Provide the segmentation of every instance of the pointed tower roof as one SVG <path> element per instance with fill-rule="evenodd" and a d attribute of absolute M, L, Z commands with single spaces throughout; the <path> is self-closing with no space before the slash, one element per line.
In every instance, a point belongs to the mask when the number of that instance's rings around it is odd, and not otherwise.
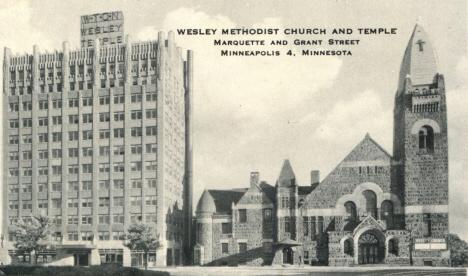
<path fill-rule="evenodd" d="M 413 85 L 431 84 L 435 82 L 435 78 L 438 73 L 438 63 L 435 49 L 429 37 L 421 25 L 417 23 L 407 46 L 401 66 L 400 70 L 398 92 L 399 94 L 403 89 L 405 79 L 409 76 L 411 79 Z"/>
<path fill-rule="evenodd" d="M 287 158 L 284 162 L 280 175 L 278 179 L 277 185 L 280 186 L 294 186 L 295 184 L 295 175 L 288 159 Z"/>
<path fill-rule="evenodd" d="M 215 213 L 216 211 L 216 206 L 212 196 L 211 195 L 207 189 L 205 189 L 197 205 L 196 212 L 208 212 Z"/>

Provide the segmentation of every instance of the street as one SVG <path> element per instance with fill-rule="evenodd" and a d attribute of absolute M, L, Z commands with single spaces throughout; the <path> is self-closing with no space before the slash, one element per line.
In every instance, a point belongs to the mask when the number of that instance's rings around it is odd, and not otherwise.
<path fill-rule="evenodd" d="M 163 270 L 168 272 L 172 275 L 189 276 L 215 276 L 220 275 L 224 276 L 253 275 L 257 276 L 264 275 L 305 275 L 309 276 L 330 275 L 344 275 L 348 276 L 361 275 L 377 275 L 381 276 L 386 275 L 402 276 L 413 275 L 421 276 L 432 275 L 440 275 L 463 276 L 467 275 L 467 270 L 462 268 L 433 268 L 417 267 L 419 268 L 409 267 L 405 268 L 399 267 L 328 267 L 269 267 L 177 267 L 175 268 L 158 268 L 155 270 Z"/>

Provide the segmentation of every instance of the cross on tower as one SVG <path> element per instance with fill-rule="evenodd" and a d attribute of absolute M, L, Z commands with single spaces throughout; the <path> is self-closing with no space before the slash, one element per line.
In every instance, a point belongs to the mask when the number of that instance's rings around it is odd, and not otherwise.
<path fill-rule="evenodd" d="M 419 45 L 419 51 L 423 51 L 424 49 L 424 45 L 426 42 L 421 39 L 419 40 L 415 43 Z"/>

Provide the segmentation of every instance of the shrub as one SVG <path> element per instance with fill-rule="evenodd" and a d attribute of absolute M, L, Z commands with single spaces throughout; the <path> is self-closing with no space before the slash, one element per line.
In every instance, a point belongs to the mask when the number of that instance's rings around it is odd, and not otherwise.
<path fill-rule="evenodd" d="M 37 267 L 35 266 L 4 266 L 0 268 L 0 270 L 3 272 L 7 275 L 31 275 Z"/>
<path fill-rule="evenodd" d="M 6 275 L 21 275 L 44 276 L 169 276 L 169 272 L 155 271 L 144 271 L 134 267 L 123 267 L 115 265 L 101 265 L 99 266 L 82 267 L 80 266 L 5 266 L 0 268 Z"/>

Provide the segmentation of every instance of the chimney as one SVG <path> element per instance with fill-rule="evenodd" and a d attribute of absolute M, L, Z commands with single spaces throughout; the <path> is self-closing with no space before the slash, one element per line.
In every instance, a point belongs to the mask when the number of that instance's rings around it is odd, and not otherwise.
<path fill-rule="evenodd" d="M 320 180 L 319 170 L 312 170 L 311 173 L 311 186 L 315 186 L 319 184 Z"/>
<path fill-rule="evenodd" d="M 259 172 L 251 172 L 250 179 L 250 185 L 251 187 L 255 185 L 258 185 L 259 183 Z"/>

